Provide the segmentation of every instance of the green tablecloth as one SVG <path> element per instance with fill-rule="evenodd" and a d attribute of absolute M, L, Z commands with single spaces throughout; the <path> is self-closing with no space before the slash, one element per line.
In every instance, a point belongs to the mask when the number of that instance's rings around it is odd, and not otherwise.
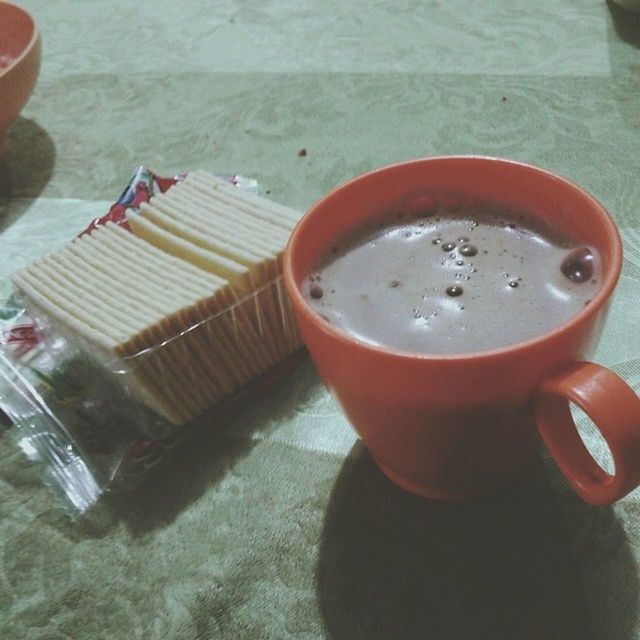
<path fill-rule="evenodd" d="M 640 20 L 600 0 L 483 0 L 399 0 L 395 2 L 312 0 L 151 2 L 23 0 L 40 20 L 44 45 L 43 69 L 36 91 L 12 130 L 9 154 L 0 161 L 0 293 L 7 291 L 6 275 L 28 259 L 62 243 L 117 196 L 135 166 L 144 163 L 162 175 L 197 168 L 254 176 L 275 200 L 303 209 L 333 186 L 361 172 L 394 161 L 435 154 L 476 153 L 505 156 L 541 165 L 581 183 L 608 207 L 622 227 L 628 259 L 598 358 L 640 389 Z M 0 437 L 0 637 L 8 640 L 322 638 L 488 638 L 640 638 L 640 492 L 635 492 L 612 508 L 590 508 L 576 499 L 544 453 L 524 479 L 491 498 L 468 504 L 435 504 L 401 492 L 380 475 L 306 359 L 285 381 L 239 408 L 181 452 L 181 458 L 133 495 L 108 497 L 86 517 L 71 523 L 41 484 L 38 473 L 5 438 Z M 596 450 L 599 441 L 585 426 L 585 436 Z"/>

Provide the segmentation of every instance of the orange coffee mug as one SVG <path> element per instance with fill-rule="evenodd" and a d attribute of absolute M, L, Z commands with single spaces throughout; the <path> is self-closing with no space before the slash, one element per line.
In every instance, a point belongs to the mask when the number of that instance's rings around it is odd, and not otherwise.
<path fill-rule="evenodd" d="M 589 504 L 609 504 L 640 485 L 640 399 L 626 383 L 610 370 L 586 361 L 601 333 L 609 303 L 621 271 L 622 248 L 618 230 L 603 206 L 580 187 L 545 170 L 512 161 L 483 157 L 462 156 L 426 158 L 381 168 L 346 182 L 314 204 L 294 229 L 284 256 L 284 279 L 304 341 L 317 368 L 383 473 L 402 488 L 433 499 L 460 500 L 483 496 L 522 474 L 540 446 L 540 436 L 576 492 Z M 457 193 L 527 210 L 567 235 L 597 248 L 603 262 L 603 287 L 582 311 L 554 330 L 527 341 L 494 350 L 451 355 L 405 353 L 366 344 L 329 323 L 310 307 L 300 291 L 315 262 L 340 238 L 382 212 L 402 209 L 410 199 L 433 190 Z M 577 404 L 592 418 L 608 444 L 615 467 L 613 474 L 606 473 L 588 453 L 572 420 L 569 402 Z"/>

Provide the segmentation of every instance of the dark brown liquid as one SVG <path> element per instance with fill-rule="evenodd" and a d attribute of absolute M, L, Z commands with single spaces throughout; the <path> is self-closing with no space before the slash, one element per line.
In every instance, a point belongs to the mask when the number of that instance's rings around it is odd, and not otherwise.
<path fill-rule="evenodd" d="M 509 212 L 488 203 L 470 210 L 460 209 L 454 212 L 432 207 L 423 215 L 402 213 L 360 230 L 344 239 L 319 261 L 305 283 L 304 294 L 313 308 L 332 324 L 366 343 L 419 353 L 461 353 L 498 348 L 530 339 L 556 328 L 581 311 L 599 290 L 602 276 L 600 259 L 595 249 L 545 228 L 533 218 L 519 212 Z"/>

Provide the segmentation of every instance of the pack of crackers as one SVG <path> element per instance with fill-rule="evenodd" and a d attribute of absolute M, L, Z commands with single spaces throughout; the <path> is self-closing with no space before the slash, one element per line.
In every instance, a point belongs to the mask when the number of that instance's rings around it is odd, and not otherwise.
<path fill-rule="evenodd" d="M 69 417 L 70 396 L 87 424 L 71 427 L 85 435 L 77 450 L 82 463 L 87 463 L 86 450 L 95 446 L 109 449 L 118 440 L 115 458 L 123 469 L 122 456 L 150 443 L 171 441 L 193 422 L 217 406 L 239 396 L 301 349 L 301 342 L 281 279 L 282 253 L 300 213 L 203 171 L 195 171 L 161 189 L 152 189 L 133 206 L 122 207 L 121 216 L 106 218 L 63 246 L 28 264 L 12 275 L 13 286 L 29 315 L 35 319 L 48 356 L 64 345 L 65 358 L 31 384 L 27 392 L 15 393 L 15 363 L 0 363 L 0 383 L 13 380 L 14 402 L 8 403 L 0 397 L 0 404 L 13 423 L 29 415 L 31 423 L 44 412 L 58 424 L 50 436 L 65 439 L 70 423 L 78 423 L 78 416 Z M 103 485 L 99 463 L 88 469 L 98 488 Z M 112 427 L 103 428 L 106 416 L 119 432 L 128 428 L 131 433 L 114 436 Z M 47 411 L 33 410 L 34 405 L 46 404 Z M 55 386 L 55 390 L 43 401 L 43 393 Z M 112 474 L 110 463 L 102 475 Z M 60 388 L 67 399 L 60 403 Z"/>

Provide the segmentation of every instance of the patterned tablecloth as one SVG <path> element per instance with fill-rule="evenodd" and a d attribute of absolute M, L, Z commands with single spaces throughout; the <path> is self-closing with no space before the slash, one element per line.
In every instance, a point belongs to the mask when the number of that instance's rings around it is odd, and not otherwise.
<path fill-rule="evenodd" d="M 361 172 L 394 161 L 435 154 L 476 153 L 504 156 L 537 164 L 581 183 L 608 207 L 624 232 L 626 266 L 596 360 L 613 368 L 640 391 L 640 18 L 601 0 L 427 0 L 369 1 L 309 0 L 156 2 L 23 0 L 40 20 L 44 45 L 43 69 L 36 91 L 10 133 L 10 150 L 0 162 L 0 293 L 6 293 L 8 272 L 71 236 L 112 202 L 136 166 L 143 163 L 162 175 L 195 168 L 254 176 L 274 199 L 303 210 L 334 185 Z M 489 499 L 467 504 L 435 504 L 401 492 L 379 474 L 306 359 L 290 376 L 212 424 L 164 473 L 129 496 L 109 496 L 84 518 L 72 523 L 52 500 L 38 473 L 6 439 L 0 436 L 0 638 L 11 640 L 274 638 L 281 639 L 640 638 L 640 492 L 635 492 L 611 508 L 591 508 L 578 501 L 544 453 L 524 479 Z M 584 436 L 597 451 L 598 437 L 583 423 Z"/>

